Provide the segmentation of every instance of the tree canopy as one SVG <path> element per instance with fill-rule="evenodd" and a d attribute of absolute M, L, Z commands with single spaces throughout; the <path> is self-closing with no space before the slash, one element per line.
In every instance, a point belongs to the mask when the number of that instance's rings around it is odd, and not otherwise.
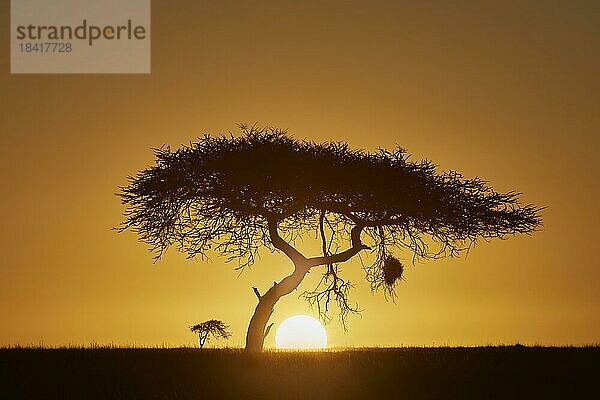
<path fill-rule="evenodd" d="M 228 326 L 219 320 L 212 319 L 189 327 L 190 331 L 196 333 L 199 337 L 199 346 L 202 348 L 206 342 L 210 337 L 227 339 L 232 335 L 228 330 Z"/>
<path fill-rule="evenodd" d="M 258 250 L 263 246 L 273 251 L 281 250 L 296 263 L 304 257 L 292 246 L 296 238 L 308 231 L 317 232 L 322 242 L 322 256 L 308 259 L 310 266 L 327 264 L 320 290 L 305 293 L 308 299 L 326 308 L 331 298 L 336 299 L 342 310 L 353 311 L 347 302 L 348 283 L 338 276 L 337 264 L 364 250 L 374 253 L 374 262 L 365 266 L 366 276 L 373 289 L 383 288 L 390 294 L 404 267 L 393 252 L 406 249 L 414 261 L 457 255 L 481 238 L 502 238 L 508 235 L 533 232 L 541 226 L 540 209 L 530 204 L 520 204 L 518 192 L 497 193 L 481 178 L 466 179 L 456 171 L 438 172 L 431 161 L 413 162 L 404 149 L 368 151 L 351 149 L 345 142 L 316 142 L 296 139 L 280 129 L 241 126 L 242 135 L 204 136 L 196 142 L 175 150 L 165 147 L 155 150 L 156 163 L 129 179 L 129 184 L 121 189 L 120 195 L 126 208 L 122 229 L 132 229 L 148 244 L 158 260 L 168 247 L 173 246 L 192 257 L 205 255 L 211 248 L 232 260 L 239 260 L 241 268 L 253 264 Z M 353 245 L 341 252 L 345 242 Z"/>

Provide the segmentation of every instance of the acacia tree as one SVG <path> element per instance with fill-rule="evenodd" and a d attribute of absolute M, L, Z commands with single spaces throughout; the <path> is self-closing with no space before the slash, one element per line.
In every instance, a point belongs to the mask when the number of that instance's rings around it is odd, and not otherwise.
<path fill-rule="evenodd" d="M 540 208 L 520 204 L 517 192 L 498 193 L 479 178 L 465 179 L 455 171 L 436 173 L 434 164 L 428 161 L 412 162 L 402 148 L 372 152 L 350 149 L 345 142 L 318 143 L 294 139 L 281 130 L 273 128 L 262 129 L 241 125 L 242 136 L 205 136 L 197 142 L 173 151 L 167 147 L 155 150 L 156 163 L 133 176 L 119 194 L 126 209 L 120 231 L 131 229 L 150 245 L 156 261 L 171 245 L 191 257 L 205 256 L 209 249 L 239 263 L 239 269 L 252 265 L 261 246 L 285 254 L 293 265 L 292 273 L 275 283 L 263 295 L 254 287 L 258 302 L 249 324 L 246 340 L 246 350 L 261 351 L 268 330 L 267 324 L 277 301 L 297 288 L 309 271 L 321 267 L 323 276 L 317 287 L 303 294 L 323 314 L 327 314 L 331 302 L 336 303 L 343 321 L 347 313 L 357 311 L 347 300 L 351 283 L 340 276 L 340 264 L 361 253 L 366 253 L 372 261 L 362 264 L 373 290 L 382 289 L 386 295 L 394 295 L 394 289 L 402 276 L 404 265 L 391 252 L 406 251 L 414 261 L 458 255 L 480 239 L 501 238 L 518 233 L 531 233 L 541 225 Z M 311 230 L 320 238 L 322 255 L 308 257 L 296 248 L 295 240 Z"/>
<path fill-rule="evenodd" d="M 219 320 L 212 319 L 189 327 L 190 331 L 191 331 L 197 334 L 199 339 L 199 347 L 202 348 L 206 342 L 210 337 L 228 339 L 231 335 L 228 330 L 228 326 Z"/>

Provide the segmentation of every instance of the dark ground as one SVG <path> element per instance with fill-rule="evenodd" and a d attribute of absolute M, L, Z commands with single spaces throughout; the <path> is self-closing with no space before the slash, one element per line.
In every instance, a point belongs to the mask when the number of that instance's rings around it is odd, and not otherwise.
<path fill-rule="evenodd" d="M 116 349 L 112 348 L 82 349 L 0 349 L 0 399 L 283 399 L 319 400 L 324 399 L 425 399 L 495 399 L 600 398 L 600 347 L 556 348 L 505 346 L 470 348 L 411 348 L 308 352 L 273 352 L 252 356 L 240 350 L 152 349 Z"/>

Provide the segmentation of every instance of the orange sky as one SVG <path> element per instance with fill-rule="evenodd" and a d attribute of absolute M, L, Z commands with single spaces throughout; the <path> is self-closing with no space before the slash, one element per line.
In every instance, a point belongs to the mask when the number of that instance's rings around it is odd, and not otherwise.
<path fill-rule="evenodd" d="M 360 317 L 350 317 L 346 334 L 335 321 L 326 327 L 332 346 L 530 344 L 583 344 L 600 342 L 600 277 L 595 236 L 599 213 L 598 160 L 600 121 L 600 4 L 594 1 L 544 2 L 430 2 L 426 5 L 393 5 L 391 1 L 264 1 L 174 2 L 152 1 L 152 73 L 148 75 L 9 75 L 9 1 L 0 4 L 0 133 L 1 228 L 0 233 L 0 345 L 45 344 L 194 345 L 195 339 L 186 326 L 215 317 L 231 325 L 231 346 L 243 345 L 247 324 L 256 302 L 251 286 L 264 290 L 291 269 L 284 255 L 268 255 L 240 276 L 218 256 L 210 262 L 190 261 L 171 250 L 157 265 L 133 234 L 118 235 L 109 229 L 120 222 L 123 209 L 114 193 L 127 177 L 152 162 L 151 147 L 185 144 L 206 132 L 234 131 L 238 121 L 286 127 L 296 137 L 314 140 L 345 140 L 355 147 L 371 150 L 401 144 L 417 159 L 428 158 L 445 168 L 488 179 L 498 191 L 523 191 L 523 201 L 548 206 L 543 212 L 544 230 L 534 235 L 480 244 L 465 258 L 422 263 L 409 268 L 395 304 L 386 302 L 381 294 L 371 294 L 356 259 L 343 268 L 356 287 L 352 296 L 364 311 Z M 281 301 L 271 319 L 276 325 L 291 314 L 311 313 L 306 303 L 293 294 Z M 310 282 L 304 282 L 300 291 L 313 288 Z"/>

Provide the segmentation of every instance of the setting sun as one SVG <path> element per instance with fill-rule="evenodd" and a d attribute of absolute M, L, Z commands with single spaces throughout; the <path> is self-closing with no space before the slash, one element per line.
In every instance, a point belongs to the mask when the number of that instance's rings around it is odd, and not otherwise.
<path fill-rule="evenodd" d="M 327 334 L 322 324 L 315 318 L 305 315 L 296 315 L 286 319 L 282 322 L 277 330 L 275 337 L 276 347 L 279 349 L 319 349 L 327 347 Z"/>

